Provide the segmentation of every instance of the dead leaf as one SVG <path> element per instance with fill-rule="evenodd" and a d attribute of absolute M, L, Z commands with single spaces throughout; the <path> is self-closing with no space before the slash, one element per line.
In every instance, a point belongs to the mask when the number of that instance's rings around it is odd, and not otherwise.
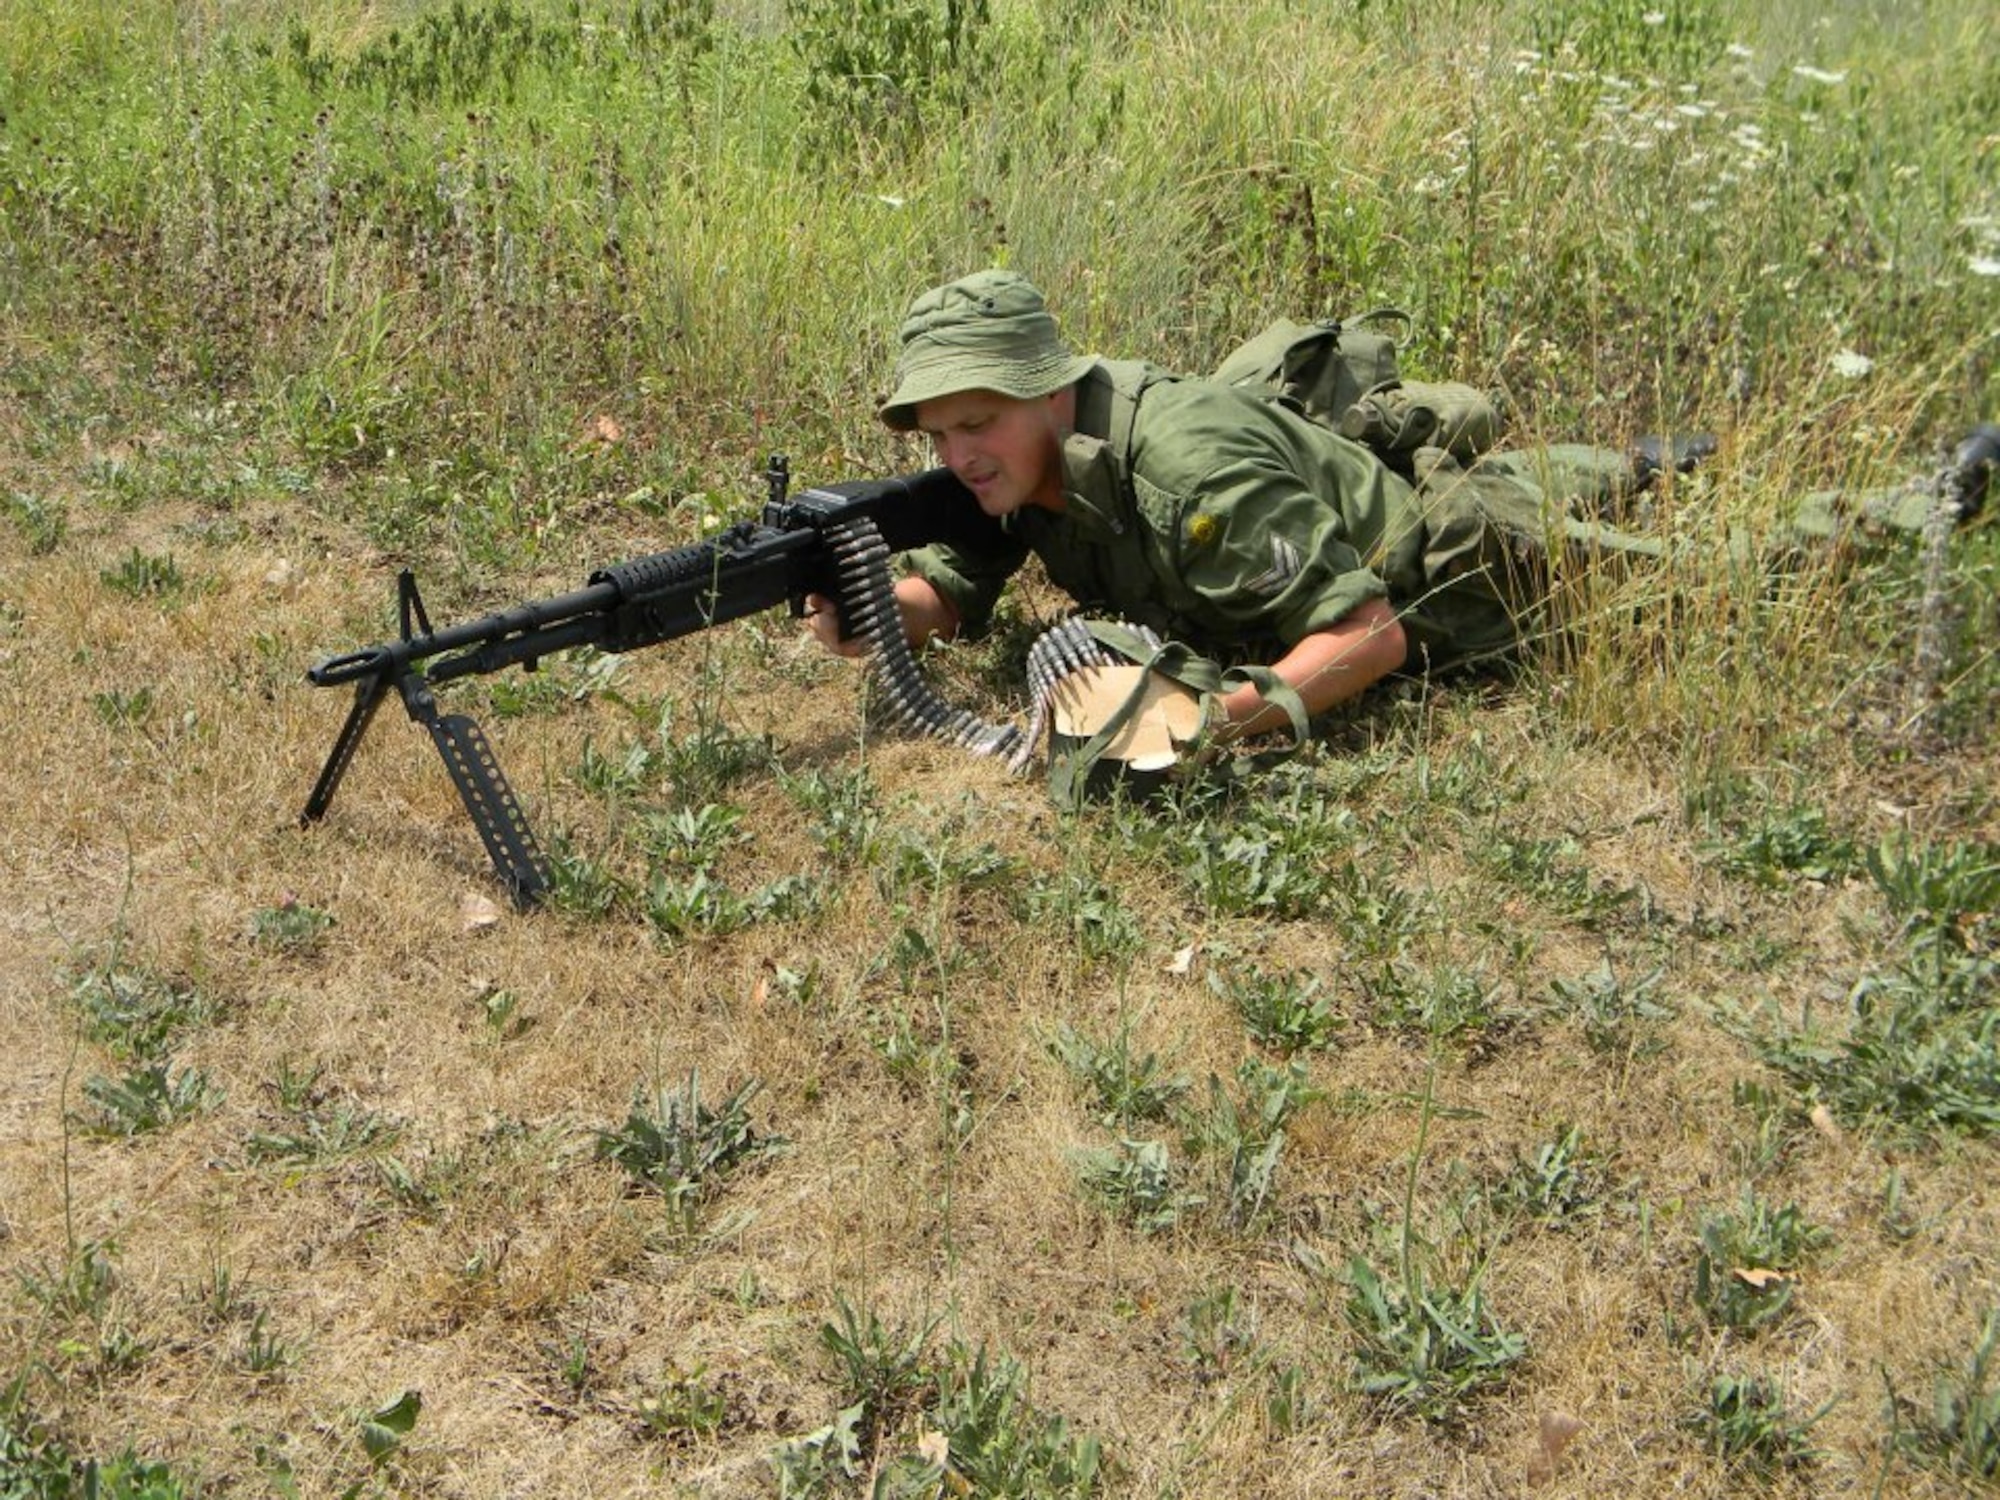
<path fill-rule="evenodd" d="M 461 913 L 462 929 L 468 933 L 481 932 L 497 926 L 501 922 L 503 914 L 499 906 L 482 892 L 468 892 L 461 900 Z"/>
<path fill-rule="evenodd" d="M 1185 976 L 1191 972 L 1197 949 L 1195 945 L 1189 945 L 1177 950 L 1165 967 L 1165 972 L 1170 975 Z"/>
<path fill-rule="evenodd" d="M 1809 1114 L 1809 1119 L 1812 1126 L 1830 1141 L 1838 1142 L 1843 1139 L 1843 1133 L 1829 1108 L 1823 1102 L 1814 1105 Z"/>
<path fill-rule="evenodd" d="M 1732 1268 L 1730 1275 L 1759 1292 L 1776 1285 L 1781 1285 L 1790 1279 L 1788 1273 L 1780 1270 L 1753 1267 L 1751 1268 Z"/>
<path fill-rule="evenodd" d="M 925 1461 L 941 1468 L 949 1466 L 950 1453 L 948 1436 L 940 1431 L 929 1431 L 920 1435 L 917 1444 L 918 1455 Z"/>
<path fill-rule="evenodd" d="M 1584 1423 L 1578 1418 L 1561 1410 L 1542 1413 L 1539 1424 L 1539 1438 L 1543 1449 L 1553 1461 L 1560 1458 L 1567 1446 L 1583 1429 Z"/>
<path fill-rule="evenodd" d="M 753 1010 L 761 1012 L 766 1009 L 769 991 L 770 978 L 768 972 L 760 972 L 752 988 L 750 996 L 750 1005 Z"/>
<path fill-rule="evenodd" d="M 1579 1418 L 1560 1410 L 1541 1413 L 1538 1426 L 1538 1451 L 1528 1464 L 1527 1476 L 1531 1485 L 1545 1484 L 1555 1477 L 1563 1455 L 1572 1440 L 1582 1431 L 1584 1424 Z"/>
<path fill-rule="evenodd" d="M 618 422 L 608 414 L 597 414 L 591 424 L 592 435 L 602 442 L 609 444 L 617 443 L 623 436 L 622 428 Z"/>

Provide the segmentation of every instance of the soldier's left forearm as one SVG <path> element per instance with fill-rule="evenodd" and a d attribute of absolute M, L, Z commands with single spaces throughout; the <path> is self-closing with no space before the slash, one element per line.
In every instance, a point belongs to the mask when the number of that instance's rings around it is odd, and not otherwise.
<path fill-rule="evenodd" d="M 1299 693 L 1309 715 L 1314 715 L 1356 696 L 1403 665 L 1408 650 L 1404 630 L 1386 600 L 1370 600 L 1328 628 L 1304 636 L 1271 666 L 1277 676 Z M 1255 687 L 1245 686 L 1228 693 L 1221 703 L 1236 736 L 1278 731 L 1287 728 L 1287 717 L 1281 709 L 1267 703 Z"/>

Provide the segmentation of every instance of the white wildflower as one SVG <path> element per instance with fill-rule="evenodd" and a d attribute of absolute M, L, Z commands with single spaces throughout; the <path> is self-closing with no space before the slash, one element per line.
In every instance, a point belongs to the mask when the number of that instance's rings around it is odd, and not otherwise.
<path fill-rule="evenodd" d="M 1647 11 L 1641 17 L 1643 24 L 1652 27 L 1657 27 L 1665 24 L 1667 17 L 1664 12 L 1656 11 Z"/>
<path fill-rule="evenodd" d="M 1972 274 L 1983 277 L 2000 277 L 2000 260 L 1988 257 L 1974 257 L 1969 260 L 1968 266 Z"/>
<path fill-rule="evenodd" d="M 1704 105 L 1697 103 L 1684 103 L 1675 106 L 1675 112 L 1684 117 L 1692 119 L 1700 119 L 1708 117 L 1709 111 Z"/>
<path fill-rule="evenodd" d="M 1753 49 L 1740 43 L 1730 43 L 1725 50 L 1728 56 L 1739 61 L 1748 61 L 1754 58 L 1755 54 Z"/>
<path fill-rule="evenodd" d="M 1870 375 L 1876 363 L 1866 355 L 1850 349 L 1843 349 L 1833 355 L 1829 363 L 1835 373 L 1845 378 L 1856 379 Z"/>
<path fill-rule="evenodd" d="M 1827 86 L 1833 86 L 1843 83 L 1847 76 L 1845 71 L 1831 72 L 1807 65 L 1799 64 L 1792 68 L 1793 75 L 1807 81 Z"/>
<path fill-rule="evenodd" d="M 892 195 L 876 195 L 877 201 L 891 208 L 900 208 L 905 206 L 906 199 L 900 196 Z"/>

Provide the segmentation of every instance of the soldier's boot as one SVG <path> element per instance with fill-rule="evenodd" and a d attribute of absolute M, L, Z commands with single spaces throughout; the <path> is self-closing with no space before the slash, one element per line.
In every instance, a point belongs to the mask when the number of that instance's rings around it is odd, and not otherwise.
<path fill-rule="evenodd" d="M 1634 489 L 1643 489 L 1651 485 L 1659 475 L 1669 470 L 1678 475 L 1690 474 L 1701 461 L 1713 455 L 1717 449 L 1717 440 L 1713 434 L 1695 433 L 1670 438 L 1658 435 L 1643 436 L 1635 442 L 1629 454 Z"/>
<path fill-rule="evenodd" d="M 1954 487 L 1962 519 L 1969 519 L 1980 511 L 1991 491 L 1996 470 L 2000 470 L 2000 425 L 1981 424 L 1974 427 L 1953 452 L 1951 483 Z"/>

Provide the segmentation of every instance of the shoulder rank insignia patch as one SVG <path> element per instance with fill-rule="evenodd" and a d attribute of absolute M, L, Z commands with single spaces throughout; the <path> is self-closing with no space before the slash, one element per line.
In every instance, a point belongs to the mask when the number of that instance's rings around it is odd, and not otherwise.
<path fill-rule="evenodd" d="M 1271 598 L 1281 592 L 1301 572 L 1302 560 L 1298 551 L 1288 540 L 1280 536 L 1272 536 L 1271 541 L 1272 565 L 1267 571 L 1246 581 L 1245 587 L 1254 594 Z"/>

